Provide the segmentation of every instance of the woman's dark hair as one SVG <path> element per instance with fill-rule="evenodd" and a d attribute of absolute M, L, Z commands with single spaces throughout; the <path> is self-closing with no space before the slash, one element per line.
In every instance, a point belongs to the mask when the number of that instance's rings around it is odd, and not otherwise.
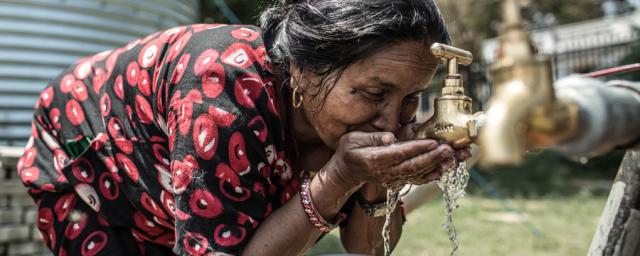
<path fill-rule="evenodd" d="M 349 65 L 373 54 L 378 50 L 393 43 L 408 40 L 421 40 L 425 42 L 425 49 L 429 49 L 427 43 L 439 42 L 448 44 L 450 40 L 443 18 L 433 0 L 278 0 L 279 1 L 261 14 L 260 19 L 264 41 L 275 66 L 284 71 L 288 71 L 290 61 L 296 63 L 299 68 L 312 72 L 322 78 L 321 85 L 326 84 L 325 88 L 317 88 L 316 95 L 321 91 L 328 93 L 337 79 Z"/>

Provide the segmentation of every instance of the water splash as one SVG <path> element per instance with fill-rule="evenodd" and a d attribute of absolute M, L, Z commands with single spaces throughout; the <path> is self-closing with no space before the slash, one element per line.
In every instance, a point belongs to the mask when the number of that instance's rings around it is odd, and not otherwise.
<path fill-rule="evenodd" d="M 459 244 L 455 227 L 453 223 L 453 210 L 459 207 L 457 203 L 457 199 L 465 196 L 465 189 L 468 183 L 469 175 L 465 162 L 460 163 L 454 162 L 453 167 L 448 172 L 444 173 L 436 183 L 439 188 L 443 191 L 443 200 L 445 207 L 446 220 L 442 227 L 447 231 L 452 248 L 450 255 L 454 255 L 455 251 L 459 248 Z"/>
<path fill-rule="evenodd" d="M 443 191 L 443 199 L 445 207 L 446 220 L 442 227 L 447 231 L 452 247 L 450 255 L 454 255 L 459 246 L 459 242 L 457 238 L 457 234 L 453 222 L 453 210 L 459 207 L 457 203 L 457 199 L 465 196 L 465 189 L 468 183 L 469 175 L 465 162 L 459 163 L 454 158 L 454 164 L 452 168 L 443 174 L 435 184 Z M 392 214 L 395 209 L 400 198 L 399 196 L 400 190 L 404 187 L 400 184 L 387 184 L 387 198 L 386 202 L 387 208 L 382 233 L 384 245 L 384 255 L 387 256 L 391 254 L 390 240 L 391 218 Z"/>
<path fill-rule="evenodd" d="M 402 187 L 403 186 L 395 186 L 387 188 L 386 211 L 385 220 L 382 231 L 384 246 L 384 255 L 386 256 L 390 255 L 391 251 L 390 242 L 391 218 L 392 214 L 396 207 L 399 200 L 399 193 Z"/>

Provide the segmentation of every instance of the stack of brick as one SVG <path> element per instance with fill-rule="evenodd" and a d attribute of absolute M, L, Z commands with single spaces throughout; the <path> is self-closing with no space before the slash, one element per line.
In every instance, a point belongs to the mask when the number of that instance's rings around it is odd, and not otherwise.
<path fill-rule="evenodd" d="M 34 202 L 28 195 L 25 188 L 20 181 L 16 169 L 16 163 L 22 151 L 22 148 L 14 148 L 0 147 L 0 256 L 5 255 L 51 255 L 51 253 L 45 246 L 35 223 L 37 215 L 37 211 Z"/>

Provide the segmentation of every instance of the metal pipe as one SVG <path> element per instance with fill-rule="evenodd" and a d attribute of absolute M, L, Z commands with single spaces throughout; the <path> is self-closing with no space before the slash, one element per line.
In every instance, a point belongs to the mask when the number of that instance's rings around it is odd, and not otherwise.
<path fill-rule="evenodd" d="M 553 147 L 553 149 L 569 156 L 580 157 L 591 157 L 603 154 L 619 147 L 629 148 L 635 146 L 640 138 L 640 89 L 640 82 L 619 81 L 604 82 L 596 79 L 579 76 L 573 76 L 556 81 L 556 92 L 558 99 L 574 102 L 578 107 L 578 127 L 580 127 L 571 138 Z"/>
<path fill-rule="evenodd" d="M 556 100 L 554 96 L 551 63 L 548 57 L 535 55 L 528 35 L 523 26 L 519 7 L 515 0 L 504 0 L 503 5 L 503 20 L 500 41 L 500 47 L 497 61 L 491 67 L 492 82 L 496 91 L 489 103 L 489 107 L 486 113 L 486 123 L 480 134 L 479 141 L 482 153 L 481 165 L 489 166 L 494 165 L 511 165 L 520 163 L 523 155 L 527 149 L 534 149 L 545 148 L 565 140 L 575 132 L 576 124 L 576 109 L 571 102 Z"/>
<path fill-rule="evenodd" d="M 583 75 L 586 77 L 591 77 L 595 78 L 598 77 L 602 77 L 625 73 L 631 72 L 633 71 L 640 70 L 640 63 L 636 63 L 632 64 L 626 65 L 606 69 L 592 72 Z"/>

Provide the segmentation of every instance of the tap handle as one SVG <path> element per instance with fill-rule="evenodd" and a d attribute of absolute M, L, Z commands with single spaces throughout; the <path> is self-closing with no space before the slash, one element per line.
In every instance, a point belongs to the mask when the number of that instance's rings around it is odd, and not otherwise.
<path fill-rule="evenodd" d="M 448 72 L 449 76 L 458 76 L 458 64 L 467 66 L 471 64 L 473 60 L 473 55 L 469 52 L 465 50 L 447 45 L 438 43 L 434 43 L 431 47 L 431 51 L 434 56 L 440 58 L 447 60 Z"/>
<path fill-rule="evenodd" d="M 473 54 L 468 51 L 458 48 L 443 44 L 437 43 L 433 43 L 430 49 L 433 55 L 439 58 L 443 58 L 449 60 L 456 59 L 457 64 L 466 66 L 471 64 L 473 60 Z"/>

